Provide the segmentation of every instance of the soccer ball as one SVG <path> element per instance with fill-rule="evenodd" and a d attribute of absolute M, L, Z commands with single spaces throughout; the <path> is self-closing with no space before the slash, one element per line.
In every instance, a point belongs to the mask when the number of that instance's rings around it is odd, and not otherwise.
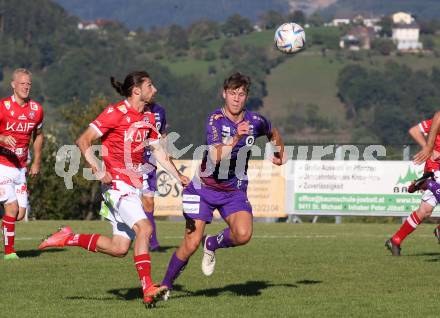
<path fill-rule="evenodd" d="M 290 21 L 289 23 L 285 23 L 278 27 L 275 33 L 274 41 L 275 43 L 275 47 L 281 52 L 290 54 L 295 53 L 301 50 L 305 45 L 305 33 L 303 28 L 299 25 Z"/>

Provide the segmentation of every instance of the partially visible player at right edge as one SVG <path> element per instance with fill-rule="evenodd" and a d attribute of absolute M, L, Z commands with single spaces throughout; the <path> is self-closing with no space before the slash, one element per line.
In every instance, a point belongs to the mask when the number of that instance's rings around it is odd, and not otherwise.
<path fill-rule="evenodd" d="M 440 201 L 437 197 L 436 191 L 440 186 L 436 181 L 440 176 L 440 161 L 437 160 L 440 155 L 440 135 L 437 134 L 431 156 L 426 160 L 424 168 L 424 173 L 422 177 L 412 183 L 408 188 L 408 192 L 412 193 L 419 190 L 425 190 L 419 208 L 411 214 L 396 233 L 390 239 L 386 241 L 385 246 L 389 249 L 393 256 L 400 256 L 401 249 L 401 245 L 404 239 L 415 230 L 418 225 L 425 219 L 431 216 L 433 210 Z M 432 119 L 422 121 L 422 122 L 410 128 L 409 133 L 412 138 L 424 149 L 427 143 L 425 136 L 431 133 Z M 440 225 L 434 229 L 434 234 L 440 244 Z"/>
<path fill-rule="evenodd" d="M 226 248 L 235 247 L 246 244 L 251 238 L 253 230 L 253 223 L 252 208 L 248 200 L 246 191 L 248 182 L 246 176 L 249 157 L 249 152 L 243 157 L 241 149 L 252 146 L 257 137 L 266 136 L 279 149 L 272 160 L 274 164 L 279 165 L 283 164 L 284 146 L 278 130 L 272 127 L 269 121 L 258 113 L 247 111 L 245 105 L 251 83 L 249 77 L 239 73 L 235 73 L 224 81 L 223 92 L 224 105 L 209 115 L 206 128 L 206 134 L 208 149 L 203 158 L 199 173 L 183 191 L 183 213 L 186 220 L 186 226 L 183 241 L 171 258 L 162 286 L 171 289 L 174 281 L 187 264 L 189 259 L 202 241 L 204 253 L 202 264 L 202 272 L 208 276 L 214 272 L 215 260 L 215 251 L 219 248 Z M 205 225 L 210 223 L 215 209 L 219 211 L 221 216 L 227 224 L 226 228 L 215 236 L 204 236 Z M 165 298 L 169 296 L 168 291 Z"/>

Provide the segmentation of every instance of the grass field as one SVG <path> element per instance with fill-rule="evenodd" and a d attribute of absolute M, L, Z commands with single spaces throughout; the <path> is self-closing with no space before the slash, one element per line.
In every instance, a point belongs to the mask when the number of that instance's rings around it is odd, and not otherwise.
<path fill-rule="evenodd" d="M 233 317 L 438 317 L 438 278 L 440 274 L 440 248 L 431 233 L 433 225 L 423 225 L 405 242 L 402 258 L 392 258 L 382 244 L 397 228 L 398 224 L 278 224 L 256 223 L 253 239 L 247 246 L 218 251 L 216 272 L 210 277 L 204 277 L 200 270 L 201 252 L 197 252 L 179 279 L 169 301 L 159 303 L 157 308 L 147 311 L 142 304 L 139 284 L 132 260 L 132 251 L 126 258 L 117 259 L 76 248 L 48 250 L 40 253 L 36 249 L 41 237 L 55 229 L 61 222 L 39 222 L 18 223 L 16 248 L 22 260 L 5 262 L 0 260 L 1 317 Z M 161 279 L 174 248 L 180 241 L 183 223 L 158 222 L 161 244 L 168 248 L 166 252 L 152 254 L 154 280 Z M 109 233 L 109 225 L 104 222 L 68 222 L 76 231 Z M 223 228 L 223 223 L 215 223 L 207 228 L 211 234 Z"/>

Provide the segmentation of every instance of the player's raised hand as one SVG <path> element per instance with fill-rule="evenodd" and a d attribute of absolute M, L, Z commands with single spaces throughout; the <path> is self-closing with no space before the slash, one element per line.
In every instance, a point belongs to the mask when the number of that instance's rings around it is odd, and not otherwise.
<path fill-rule="evenodd" d="M 240 137 L 244 136 L 249 134 L 249 122 L 247 121 L 241 121 L 237 126 L 237 135 Z"/>
<path fill-rule="evenodd" d="M 6 144 L 7 146 L 11 147 L 15 147 L 16 145 L 16 141 L 14 137 L 10 136 L 0 135 L 0 143 Z"/>
<path fill-rule="evenodd" d="M 413 156 L 413 160 L 415 164 L 420 164 L 424 163 L 427 159 L 431 157 L 432 153 L 432 151 L 426 144 L 418 153 Z"/>

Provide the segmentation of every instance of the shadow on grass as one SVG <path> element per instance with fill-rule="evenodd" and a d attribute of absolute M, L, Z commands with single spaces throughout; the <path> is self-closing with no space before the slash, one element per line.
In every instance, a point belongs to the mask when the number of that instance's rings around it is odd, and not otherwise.
<path fill-rule="evenodd" d="M 153 250 L 150 250 L 150 252 L 155 253 L 164 253 L 171 249 L 176 249 L 179 247 L 177 246 L 161 246 Z"/>
<path fill-rule="evenodd" d="M 440 262 L 440 253 L 438 252 L 426 252 L 424 253 L 420 253 L 409 255 L 407 256 L 420 257 L 425 257 L 427 256 L 431 258 L 429 258 L 424 261 L 429 262 Z"/>
<path fill-rule="evenodd" d="M 16 252 L 19 257 L 22 258 L 26 258 L 39 257 L 41 254 L 46 253 L 54 253 L 63 252 L 67 250 L 65 249 L 54 249 L 40 250 L 34 249 L 36 250 L 19 250 Z"/>
<path fill-rule="evenodd" d="M 284 287 L 293 288 L 297 288 L 301 285 L 307 285 L 320 284 L 322 281 L 310 280 L 301 280 L 293 284 L 276 284 L 265 281 L 247 281 L 246 283 L 236 284 L 230 284 L 222 287 L 205 289 L 193 292 L 185 289 L 182 285 L 174 285 L 173 291 L 184 293 L 182 294 L 174 296 L 171 298 L 200 297 L 216 297 L 223 294 L 231 293 L 235 296 L 246 296 L 251 297 L 256 296 L 260 296 L 263 290 L 270 288 Z M 126 288 L 122 289 L 117 289 L 109 290 L 108 292 L 122 300 L 133 300 L 142 297 L 140 288 Z"/>
<path fill-rule="evenodd" d="M 183 292 L 186 294 L 182 295 L 178 295 L 172 298 L 193 297 L 203 296 L 206 297 L 215 297 L 227 293 L 231 293 L 237 296 L 246 296 L 250 297 L 255 296 L 260 296 L 262 291 L 269 288 L 285 287 L 292 288 L 298 288 L 298 285 L 307 285 L 318 284 L 323 281 L 311 280 L 301 280 L 291 284 L 288 283 L 284 284 L 276 284 L 266 281 L 247 281 L 246 283 L 236 284 L 232 284 L 217 288 L 213 288 L 201 290 L 194 292 L 188 291 L 183 289 L 181 285 L 175 285 L 173 290 Z"/>

